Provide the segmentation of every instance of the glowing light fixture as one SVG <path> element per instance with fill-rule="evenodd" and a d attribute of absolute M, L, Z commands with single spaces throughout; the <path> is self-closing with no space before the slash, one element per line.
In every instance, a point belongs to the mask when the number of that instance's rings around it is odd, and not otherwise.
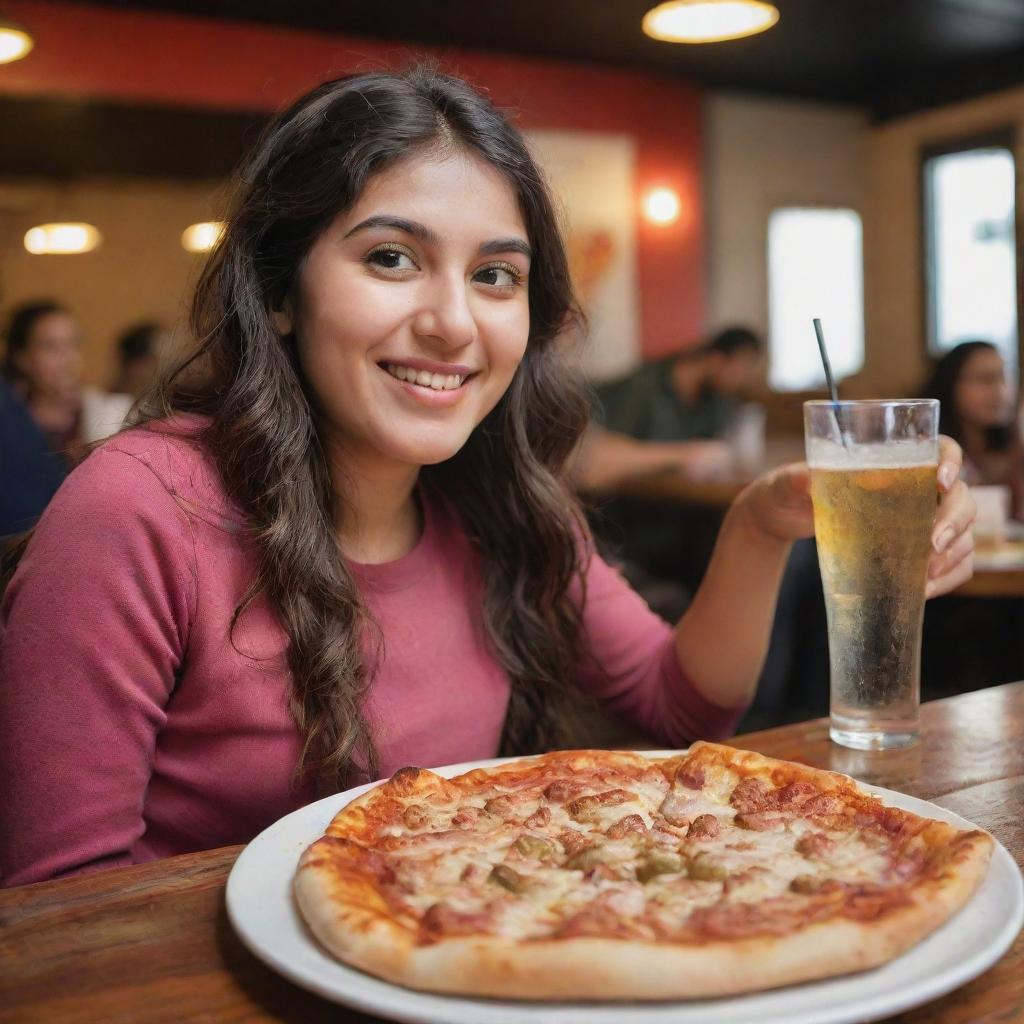
<path fill-rule="evenodd" d="M 181 241 L 183 248 L 190 252 L 197 253 L 202 253 L 210 251 L 222 237 L 225 227 L 224 222 L 200 222 L 189 226 L 182 234 Z"/>
<path fill-rule="evenodd" d="M 92 225 L 87 223 L 50 223 L 33 227 L 24 236 L 24 246 L 30 254 L 76 254 L 88 252 L 96 248 L 102 241 L 101 233 Z"/>
<path fill-rule="evenodd" d="M 26 56 L 33 47 L 34 41 L 31 35 L 23 28 L 0 15 L 0 64 L 13 62 Z"/>
<path fill-rule="evenodd" d="M 762 0 L 669 0 L 648 11 L 641 24 L 645 34 L 655 39 L 671 42 L 694 43 L 718 42 L 746 37 L 769 29 L 779 20 L 779 12 L 775 6 Z"/>
<path fill-rule="evenodd" d="M 679 197 L 673 190 L 663 187 L 653 189 L 647 194 L 643 203 L 644 213 L 647 219 L 655 224 L 666 225 L 673 223 L 678 219 L 681 211 L 681 205 Z"/>

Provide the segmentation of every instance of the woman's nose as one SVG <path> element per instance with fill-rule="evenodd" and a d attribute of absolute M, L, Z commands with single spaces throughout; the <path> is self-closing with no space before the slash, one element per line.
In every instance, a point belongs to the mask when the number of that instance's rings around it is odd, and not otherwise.
<path fill-rule="evenodd" d="M 471 306 L 466 284 L 460 275 L 438 278 L 425 290 L 422 303 L 414 316 L 413 329 L 417 335 L 437 339 L 450 348 L 462 348 L 476 340 L 477 327 Z"/>

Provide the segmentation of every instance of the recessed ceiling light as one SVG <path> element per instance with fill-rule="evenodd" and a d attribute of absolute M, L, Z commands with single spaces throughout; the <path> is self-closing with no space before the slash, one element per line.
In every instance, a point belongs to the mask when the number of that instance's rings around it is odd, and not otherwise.
<path fill-rule="evenodd" d="M 25 57 L 33 47 L 34 43 L 32 36 L 21 26 L 0 15 L 0 64 L 9 63 Z"/>
<path fill-rule="evenodd" d="M 223 222 L 201 222 L 190 225 L 183 233 L 181 240 L 182 245 L 187 251 L 195 253 L 202 253 L 210 251 L 217 243 L 223 234 L 225 226 Z"/>
<path fill-rule="evenodd" d="M 670 0 L 649 10 L 641 22 L 644 33 L 655 39 L 671 42 L 700 43 L 724 41 L 746 37 L 767 30 L 779 20 L 779 12 L 775 6 L 762 0 Z"/>
<path fill-rule="evenodd" d="M 31 254 L 78 254 L 88 252 L 96 248 L 103 241 L 100 233 L 92 224 L 77 222 L 68 223 L 51 223 L 35 226 L 28 231 L 24 237 L 24 247 Z"/>

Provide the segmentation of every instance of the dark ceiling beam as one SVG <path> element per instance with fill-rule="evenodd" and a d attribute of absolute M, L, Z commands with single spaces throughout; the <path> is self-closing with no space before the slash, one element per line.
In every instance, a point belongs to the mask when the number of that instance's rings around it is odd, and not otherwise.
<path fill-rule="evenodd" d="M 248 146 L 254 142 L 267 116 L 259 113 L 231 112 L 48 99 L 0 97 L 0 122 L 4 127 L 4 143 L 0 150 L 0 178 L 42 177 L 69 180 L 110 176 L 188 180 L 222 179 L 229 174 Z"/>

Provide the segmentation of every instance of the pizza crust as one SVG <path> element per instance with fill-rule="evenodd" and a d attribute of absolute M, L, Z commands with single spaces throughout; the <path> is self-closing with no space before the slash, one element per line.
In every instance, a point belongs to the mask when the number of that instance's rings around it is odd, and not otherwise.
<path fill-rule="evenodd" d="M 666 1000 L 731 995 L 859 971 L 882 964 L 905 952 L 955 914 L 969 899 L 986 872 L 993 840 L 984 831 L 961 832 L 942 822 L 929 822 L 918 837 L 932 853 L 928 875 L 908 890 L 909 902 L 867 922 L 836 917 L 799 928 L 790 934 L 698 941 L 670 941 L 593 937 L 518 939 L 494 934 L 448 935 L 423 943 L 416 917 L 399 917 L 380 892 L 367 851 L 347 837 L 372 833 L 379 787 L 352 802 L 332 823 L 326 836 L 303 853 L 295 879 L 295 899 L 315 938 L 341 961 L 397 984 L 433 992 L 524 1000 Z M 739 775 L 768 775 L 777 784 L 812 779 L 818 788 L 872 802 L 846 777 L 711 744 L 699 744 L 688 764 Z M 398 776 L 395 791 L 430 802 L 451 799 L 451 784 L 433 774 L 409 769 Z M 602 752 L 576 752 L 558 757 L 560 767 L 601 762 Z M 506 781 L 536 765 L 540 758 L 510 767 Z M 621 766 L 639 755 L 613 756 Z"/>

